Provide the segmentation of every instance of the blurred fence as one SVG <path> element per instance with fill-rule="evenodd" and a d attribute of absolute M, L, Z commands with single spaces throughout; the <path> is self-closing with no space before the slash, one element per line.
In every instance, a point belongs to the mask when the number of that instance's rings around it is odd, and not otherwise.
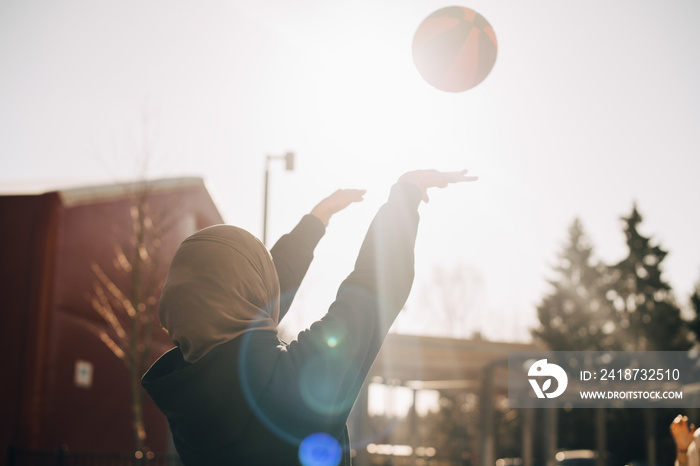
<path fill-rule="evenodd" d="M 7 457 L 7 466 L 184 466 L 177 455 L 158 456 L 149 452 L 144 455 L 139 452 L 135 454 L 121 453 L 97 453 L 75 452 L 62 449 L 45 451 L 20 449 L 9 446 Z"/>

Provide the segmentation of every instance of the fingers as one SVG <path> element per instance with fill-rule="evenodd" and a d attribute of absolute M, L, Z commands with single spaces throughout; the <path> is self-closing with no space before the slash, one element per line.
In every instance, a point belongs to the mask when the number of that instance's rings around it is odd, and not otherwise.
<path fill-rule="evenodd" d="M 462 182 L 473 181 L 479 178 L 478 177 L 470 176 L 466 176 L 467 170 L 463 170 L 459 171 L 443 172 L 436 171 L 428 178 L 432 184 L 431 188 L 432 187 L 444 187 L 449 184 Z"/>
<path fill-rule="evenodd" d="M 312 209 L 311 214 L 316 216 L 318 218 L 327 226 L 331 217 L 338 212 L 346 208 L 352 203 L 361 202 L 366 191 L 363 189 L 339 189 L 321 201 Z"/>
<path fill-rule="evenodd" d="M 453 183 L 476 181 L 478 177 L 465 175 L 468 171 L 465 169 L 457 171 L 440 171 L 433 169 L 427 170 L 416 170 L 405 173 L 399 178 L 398 182 L 404 182 L 413 184 L 420 188 L 423 194 L 423 201 L 427 203 L 429 199 L 427 195 L 427 189 L 434 187 L 443 188 Z"/>
<path fill-rule="evenodd" d="M 329 197 L 329 207 L 335 212 L 342 210 L 352 203 L 363 201 L 366 190 L 362 189 L 339 189 Z"/>
<path fill-rule="evenodd" d="M 350 202 L 360 202 L 364 200 L 363 196 L 367 193 L 366 189 L 342 189 L 337 191 L 342 191 L 342 195 Z"/>
<path fill-rule="evenodd" d="M 467 170 L 445 172 L 433 171 L 427 179 L 425 184 L 426 188 L 431 187 L 435 187 L 442 188 L 446 187 L 450 184 L 465 182 L 475 181 L 479 178 L 476 176 L 466 176 Z"/>
<path fill-rule="evenodd" d="M 444 179 L 449 183 L 453 183 L 474 181 L 478 180 L 478 176 L 465 176 L 469 171 L 465 169 L 460 171 L 452 172 L 442 172 Z"/>
<path fill-rule="evenodd" d="M 338 189 L 326 198 L 319 204 L 325 204 L 331 209 L 335 209 L 340 210 L 348 206 L 350 203 L 362 201 L 366 190 L 362 189 Z"/>
<path fill-rule="evenodd" d="M 679 414 L 673 421 L 670 426 L 671 432 L 675 434 L 680 434 L 689 432 L 693 433 L 696 429 L 693 423 L 688 426 L 688 417 L 683 415 Z"/>
<path fill-rule="evenodd" d="M 336 198 L 334 199 L 352 200 L 353 202 L 362 200 L 364 195 L 367 191 L 364 189 L 338 189 L 329 196 L 328 195 L 328 199 Z"/>
<path fill-rule="evenodd" d="M 686 450 L 693 443 L 695 427 L 692 423 L 688 427 L 688 417 L 679 414 L 673 421 L 670 426 L 670 431 L 677 448 L 680 450 Z"/>
<path fill-rule="evenodd" d="M 671 429 L 677 429 L 686 426 L 688 418 L 687 417 L 680 414 L 673 419 L 673 421 L 671 425 Z"/>
<path fill-rule="evenodd" d="M 447 171 L 443 172 L 432 169 L 430 170 L 419 170 L 408 172 L 401 176 L 398 181 L 401 181 L 416 184 L 424 188 L 435 187 L 444 187 L 452 183 L 471 181 L 475 181 L 479 177 L 471 176 L 466 176 L 467 170 L 453 171 Z"/>

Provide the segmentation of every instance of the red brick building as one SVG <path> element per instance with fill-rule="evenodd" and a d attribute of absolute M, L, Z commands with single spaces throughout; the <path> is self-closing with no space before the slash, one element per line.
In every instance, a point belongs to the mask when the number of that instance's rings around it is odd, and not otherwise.
<path fill-rule="evenodd" d="M 161 229 L 155 256 L 155 282 L 161 285 L 175 250 L 184 238 L 198 229 L 223 221 L 202 181 L 197 178 L 155 180 L 144 184 L 113 185 L 62 190 L 33 195 L 0 195 L 0 350 L 5 362 L 0 385 L 0 463 L 5 462 L 7 447 L 54 450 L 65 446 L 72 451 L 108 452 L 128 452 L 134 450 L 128 370 L 97 335 L 109 327 L 90 304 L 97 278 L 92 268 L 96 263 L 121 289 L 129 289 L 129 281 L 115 264 L 121 250 L 127 256 L 134 251 L 134 233 L 131 213 L 136 197 L 146 200 L 149 218 Z M 147 445 L 156 453 L 166 453 L 168 446 L 167 421 L 144 394 Z M 151 362 L 172 344 L 156 322 L 153 332 Z"/>

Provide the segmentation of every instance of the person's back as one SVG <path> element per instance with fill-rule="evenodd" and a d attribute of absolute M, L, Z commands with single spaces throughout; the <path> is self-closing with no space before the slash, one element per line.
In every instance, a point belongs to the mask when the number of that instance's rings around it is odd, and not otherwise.
<path fill-rule="evenodd" d="M 290 396 L 295 390 L 294 381 L 272 376 L 279 358 L 279 351 L 270 346 L 278 340 L 272 332 L 252 332 L 216 348 L 195 364 L 186 363 L 178 350 L 165 354 L 159 365 L 164 374 L 155 371 L 149 372 L 144 382 L 152 396 L 157 399 L 161 410 L 166 414 L 181 458 L 186 465 L 215 465 L 219 464 L 268 465 L 298 464 L 297 449 L 303 435 L 298 423 L 299 410 L 298 395 Z M 245 357 L 246 350 L 255 350 L 256 356 L 248 362 L 244 373 L 229 362 Z M 340 418 L 336 423 L 337 437 L 342 438 L 345 422 Z M 265 387 L 255 387 L 254 379 L 270 381 Z M 281 407 L 277 400 L 285 400 Z"/>
<path fill-rule="evenodd" d="M 161 410 L 167 416 L 177 449 L 185 465 L 274 465 L 299 464 L 305 444 L 320 437 L 326 440 L 314 446 L 317 454 L 321 448 L 331 464 L 350 464 L 350 446 L 345 422 L 389 328 L 408 297 L 413 279 L 413 252 L 418 221 L 417 207 L 427 187 L 467 180 L 461 172 L 444 181 L 438 172 L 431 171 L 438 184 L 396 183 L 387 203 L 380 209 L 366 235 L 353 272 L 344 280 L 328 313 L 287 346 L 277 339 L 276 329 L 279 306 L 279 283 L 287 269 L 301 280 L 309 263 L 291 267 L 280 250 L 272 249 L 277 271 L 267 263 L 261 245 L 233 227 L 221 226 L 191 236 L 178 250 L 171 266 L 161 302 L 161 320 L 178 346 L 161 357 L 143 378 L 143 385 Z M 302 235 L 298 235 L 298 246 L 303 247 Z"/>

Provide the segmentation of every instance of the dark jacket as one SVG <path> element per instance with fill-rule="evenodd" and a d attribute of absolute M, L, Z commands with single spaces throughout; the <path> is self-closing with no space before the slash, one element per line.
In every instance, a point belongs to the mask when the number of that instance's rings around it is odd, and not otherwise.
<path fill-rule="evenodd" d="M 250 331 L 214 349 L 195 364 L 186 363 L 177 347 L 167 351 L 144 375 L 142 383 L 161 411 L 167 416 L 177 450 L 186 466 L 247 465 L 300 465 L 299 455 L 342 455 L 337 464 L 350 465 L 349 442 L 346 424 L 349 413 L 392 323 L 408 297 L 414 277 L 414 247 L 418 222 L 417 207 L 421 198 L 421 191 L 413 185 L 399 183 L 393 186 L 388 201 L 380 209 L 367 232 L 352 273 L 343 281 L 327 314 L 287 345 L 272 331 Z M 279 277 L 282 297 L 280 318 L 286 313 L 313 257 L 313 250 L 324 232 L 323 225 L 315 217 L 305 216 L 293 231 L 281 238 L 271 251 Z M 330 449 L 322 449 L 319 439 L 331 439 Z"/>

